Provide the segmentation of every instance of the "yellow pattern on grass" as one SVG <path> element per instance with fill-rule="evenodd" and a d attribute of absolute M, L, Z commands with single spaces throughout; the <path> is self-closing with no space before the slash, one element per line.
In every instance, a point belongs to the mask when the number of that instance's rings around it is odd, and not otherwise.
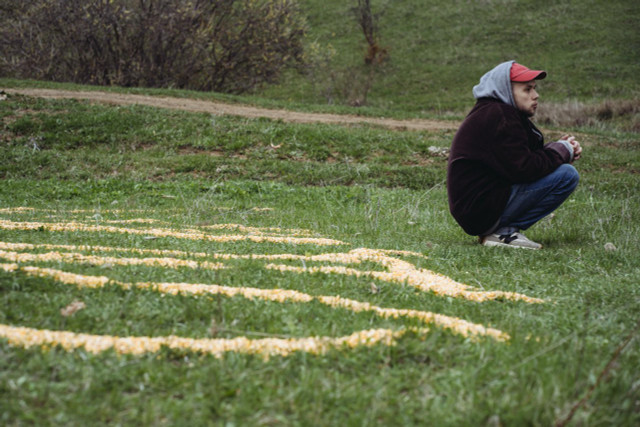
<path fill-rule="evenodd" d="M 10 272 L 20 271 L 33 276 L 51 278 L 60 282 L 81 287 L 100 288 L 110 283 L 128 289 L 135 288 L 149 289 L 166 294 L 212 295 L 221 294 L 229 297 L 240 296 L 247 298 L 255 298 L 282 303 L 288 301 L 303 303 L 308 303 L 315 300 L 325 305 L 347 309 L 356 312 L 369 311 L 383 318 L 413 318 L 427 324 L 433 324 L 466 337 L 476 338 L 482 336 L 487 336 L 500 341 L 505 341 L 509 339 L 508 335 L 496 329 L 489 328 L 453 317 L 417 310 L 386 308 L 379 307 L 366 302 L 362 302 L 336 296 L 314 296 L 294 290 L 276 289 L 264 289 L 248 287 L 232 287 L 209 284 L 142 282 L 130 283 L 109 279 L 105 276 L 90 276 L 70 273 L 55 269 L 29 266 L 21 267 L 17 264 L 0 264 L 0 269 Z"/>
<path fill-rule="evenodd" d="M 298 260 L 313 262 L 337 262 L 347 264 L 359 264 L 365 261 L 376 262 L 390 271 L 377 271 L 361 270 L 340 266 L 302 267 L 269 263 L 264 268 L 286 272 L 311 274 L 316 273 L 350 275 L 358 277 L 368 277 L 391 283 L 407 284 L 425 292 L 431 292 L 443 296 L 464 298 L 472 301 L 481 302 L 492 300 L 505 300 L 524 301 L 530 303 L 541 303 L 543 300 L 512 292 L 494 291 L 476 291 L 470 286 L 455 281 L 447 277 L 425 269 L 418 269 L 411 263 L 386 255 L 389 251 L 362 248 L 343 253 L 330 253 L 315 255 L 276 254 L 270 255 L 255 254 L 243 255 L 218 253 L 212 254 L 175 251 L 114 248 L 99 246 L 46 245 L 0 242 L 0 257 L 14 262 L 49 261 L 86 263 L 94 265 L 137 265 L 160 266 L 175 268 L 182 267 L 196 269 L 217 269 L 224 268 L 224 264 L 169 258 L 122 258 L 89 256 L 78 253 L 67 253 L 51 252 L 44 254 L 20 254 L 2 249 L 20 250 L 42 248 L 46 249 L 61 248 L 72 250 L 125 251 L 142 253 L 167 254 L 187 256 L 211 257 L 215 259 Z M 405 254 L 420 255 L 414 253 Z"/>
<path fill-rule="evenodd" d="M 439 327 L 469 338 L 489 337 L 499 341 L 509 340 L 509 335 L 499 330 L 441 314 L 411 309 L 386 308 L 336 295 L 314 296 L 294 290 L 223 286 L 212 284 L 143 282 L 126 283 L 103 276 L 91 276 L 24 264 L 38 262 L 77 263 L 103 266 L 132 265 L 173 268 L 212 269 L 229 268 L 222 263 L 205 260 L 266 260 L 265 269 L 298 274 L 334 274 L 370 278 L 394 284 L 409 285 L 420 291 L 479 302 L 499 299 L 537 303 L 544 301 L 513 292 L 479 290 L 397 258 L 401 256 L 425 257 L 421 254 L 407 251 L 359 248 L 350 251 L 309 255 L 287 254 L 249 254 L 213 253 L 160 249 L 123 248 L 103 246 L 0 242 L 0 257 L 12 263 L 0 264 L 0 271 L 50 278 L 59 282 L 80 287 L 98 288 L 111 284 L 127 289 L 140 288 L 168 294 L 241 296 L 281 303 L 287 301 L 301 303 L 317 302 L 332 307 L 358 312 L 370 312 L 382 318 L 413 319 L 425 324 Z M 193 339 L 173 336 L 163 337 L 118 337 L 0 325 L 0 335 L 12 344 L 26 347 L 59 345 L 68 350 L 79 348 L 95 353 L 111 349 L 119 353 L 138 354 L 157 351 L 164 347 L 187 350 L 220 356 L 231 351 L 265 356 L 287 355 L 298 350 L 320 355 L 332 348 L 352 348 L 377 344 L 394 345 L 397 339 L 408 331 L 425 334 L 428 328 L 376 329 L 358 331 L 343 337 L 319 337 L 251 339 L 244 337 L 229 339 Z M 130 228 L 103 225 L 78 222 L 21 222 L 0 219 L 0 230 L 43 230 L 54 232 L 114 233 L 220 242 L 248 241 L 258 243 L 308 244 L 320 246 L 348 245 L 338 240 L 314 237 L 312 232 L 298 229 L 286 230 L 274 227 L 252 227 L 235 224 L 204 225 L 200 229 Z M 128 253 L 157 256 L 142 258 L 81 254 L 82 251 Z M 158 220 L 140 218 L 119 220 L 121 224 L 152 224 Z M 17 213 L 34 212 L 31 207 L 1 208 L 0 213 Z M 369 261 L 380 266 L 381 270 L 364 270 L 353 267 Z M 242 234 L 210 234 L 201 229 L 233 232 Z M 300 261 L 303 266 L 277 263 L 272 261 L 287 262 Z M 308 263 L 331 263 L 340 265 L 305 265 Z M 36 250 L 48 250 L 45 254 L 30 252 Z"/>
<path fill-rule="evenodd" d="M 181 239 L 199 240 L 219 242 L 251 241 L 255 243 L 309 244 L 324 246 L 346 245 L 346 243 L 337 240 L 324 238 L 257 235 L 215 235 L 195 230 L 180 231 L 164 228 L 128 228 L 100 225 L 90 225 L 78 222 L 53 223 L 41 222 L 16 222 L 8 220 L 0 220 L 0 229 L 11 230 L 40 230 L 54 232 L 97 232 L 127 234 L 157 237 L 171 237 Z"/>
<path fill-rule="evenodd" d="M 27 348 L 34 346 L 60 346 L 68 351 L 81 348 L 91 353 L 97 354 L 112 349 L 118 353 L 138 355 L 151 352 L 157 352 L 163 348 L 187 350 L 199 353 L 209 354 L 219 358 L 228 352 L 232 352 L 259 355 L 266 359 L 272 356 L 287 356 L 294 352 L 301 351 L 313 354 L 323 354 L 332 349 L 354 348 L 364 346 L 370 347 L 379 344 L 390 346 L 396 344 L 396 339 L 411 330 L 421 334 L 427 333 L 428 329 L 402 329 L 398 330 L 382 329 L 374 329 L 359 331 L 347 336 L 339 337 L 274 338 L 252 339 L 241 337 L 230 339 L 195 339 L 176 336 L 156 337 L 123 337 L 87 334 L 62 331 L 45 330 L 4 325 L 0 324 L 0 336 L 6 338 L 10 344 Z"/>

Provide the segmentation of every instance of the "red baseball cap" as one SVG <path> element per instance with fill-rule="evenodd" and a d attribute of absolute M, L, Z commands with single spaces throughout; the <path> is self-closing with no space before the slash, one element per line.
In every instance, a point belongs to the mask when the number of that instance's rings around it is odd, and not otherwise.
<path fill-rule="evenodd" d="M 516 82 L 526 82 L 534 80 L 540 80 L 545 78 L 547 74 L 545 71 L 539 70 L 532 70 L 520 64 L 513 62 L 510 72 L 510 80 Z"/>

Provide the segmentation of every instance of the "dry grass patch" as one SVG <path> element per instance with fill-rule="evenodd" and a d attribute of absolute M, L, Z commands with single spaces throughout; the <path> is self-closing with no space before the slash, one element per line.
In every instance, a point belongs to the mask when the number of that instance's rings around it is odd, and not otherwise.
<path fill-rule="evenodd" d="M 613 124 L 622 130 L 634 132 L 640 132 L 640 99 L 624 100 L 612 100 L 608 99 L 601 102 L 592 104 L 576 101 L 570 101 L 562 103 L 547 103 L 541 104 L 536 116 L 538 123 L 546 125 L 576 127 L 586 126 L 599 127 L 604 125 Z"/>

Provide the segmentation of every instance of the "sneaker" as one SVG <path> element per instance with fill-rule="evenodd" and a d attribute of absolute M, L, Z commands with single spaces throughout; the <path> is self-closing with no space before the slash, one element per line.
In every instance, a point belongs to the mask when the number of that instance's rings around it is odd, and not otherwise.
<path fill-rule="evenodd" d="M 499 246 L 532 249 L 540 249 L 544 246 L 530 240 L 520 232 L 515 232 L 513 233 L 504 235 L 494 234 L 488 234 L 490 235 L 480 237 L 480 243 L 485 246 Z"/>

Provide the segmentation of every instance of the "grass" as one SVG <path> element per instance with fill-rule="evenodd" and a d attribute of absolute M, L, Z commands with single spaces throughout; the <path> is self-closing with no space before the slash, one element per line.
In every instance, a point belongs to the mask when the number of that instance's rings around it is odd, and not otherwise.
<path fill-rule="evenodd" d="M 415 114 L 456 112 L 461 115 L 472 106 L 471 87 L 478 82 L 480 76 L 500 62 L 513 59 L 533 68 L 546 69 L 549 74 L 542 87 L 541 97 L 546 102 L 565 102 L 569 99 L 584 102 L 626 99 L 637 99 L 640 93 L 638 83 L 640 38 L 635 24 L 640 16 L 640 8 L 632 2 L 621 0 L 607 2 L 591 1 L 520 1 L 432 2 L 428 4 L 413 0 L 392 2 L 371 1 L 373 14 L 379 14 L 379 44 L 389 49 L 389 60 L 378 72 L 368 98 L 368 105 L 388 112 L 397 110 L 410 111 Z M 320 51 L 327 54 L 331 45 L 335 53 L 331 60 L 331 69 L 336 77 L 333 81 L 319 78 L 311 82 L 303 77 L 288 76 L 281 85 L 267 88 L 260 93 L 265 97 L 300 102 L 305 99 L 315 103 L 326 103 L 327 99 L 321 96 L 320 92 L 343 85 L 352 86 L 361 84 L 357 77 L 366 51 L 364 38 L 351 11 L 352 2 L 329 0 L 322 2 L 306 2 L 302 5 L 309 22 L 309 40 L 321 46 Z"/>
<path fill-rule="evenodd" d="M 515 292 L 546 300 L 542 305 L 506 300 L 476 302 L 419 291 L 408 284 L 343 274 L 281 272 L 266 267 L 271 262 L 294 267 L 341 266 L 334 261 L 235 259 L 223 261 L 224 269 L 39 261 L 19 263 L 128 282 L 182 282 L 297 291 L 315 297 L 332 294 L 386 308 L 411 309 L 443 314 L 504 331 L 512 338 L 505 343 L 488 338 L 473 340 L 432 324 L 428 334 L 407 333 L 393 345 L 332 349 L 322 355 L 300 352 L 271 358 L 230 352 L 219 358 L 187 350 L 166 348 L 141 355 L 118 354 L 112 350 L 95 355 L 83 349 L 68 352 L 57 346 L 22 348 L 0 339 L 0 420 L 4 425 L 45 424 L 366 425 L 549 425 L 564 418 L 583 396 L 588 398 L 572 418 L 576 425 L 636 425 L 640 420 L 640 353 L 636 328 L 640 315 L 640 264 L 636 253 L 640 243 L 639 155 L 637 134 L 595 126 L 576 128 L 586 152 L 578 164 L 582 183 L 553 219 L 537 224 L 527 235 L 545 244 L 544 251 L 530 252 L 482 248 L 460 230 L 448 213 L 444 183 L 446 159 L 429 153 L 429 146 L 448 147 L 451 132 L 401 132 L 365 126 L 306 125 L 178 112 L 138 106 L 109 107 L 68 100 L 53 101 L 11 96 L 0 104 L 2 151 L 0 209 L 27 206 L 35 210 L 0 212 L 0 219 L 15 222 L 71 223 L 143 230 L 153 227 L 174 230 L 196 229 L 215 235 L 248 233 L 205 228 L 217 224 L 280 228 L 285 236 L 295 229 L 310 230 L 312 236 L 340 240 L 343 246 L 243 241 L 228 242 L 108 232 L 106 228 L 90 231 L 13 230 L 0 227 L 0 242 L 61 245 L 105 246 L 122 249 L 62 250 L 40 246 L 15 252 L 26 254 L 68 251 L 117 259 L 149 257 L 132 250 L 178 250 L 187 253 L 173 258 L 215 262 L 214 254 L 289 254 L 307 256 L 366 248 L 414 251 L 415 255 L 391 256 L 481 290 Z M 167 295 L 151 290 L 123 288 L 112 283 L 99 289 L 82 288 L 45 277 L 0 270 L 0 324 L 113 336 L 180 336 L 196 338 L 299 338 L 318 335 L 336 337 L 371 328 L 400 329 L 425 326 L 412 318 L 391 319 L 314 302 L 277 302 L 239 297 Z M 387 271 L 379 262 L 346 265 L 361 271 Z M 79 300 L 86 307 L 65 318 L 60 310 Z M 139 218 L 156 219 L 159 223 L 122 222 Z M 632 339 L 615 359 L 614 354 L 629 335 Z M 548 138 L 562 132 L 550 125 Z"/>
<path fill-rule="evenodd" d="M 3 117 L 13 138 L 5 148 L 11 160 L 0 167 L 0 175 L 5 177 L 36 176 L 42 179 L 58 177 L 91 178 L 121 177 L 138 178 L 142 177 L 159 178 L 170 175 L 215 175 L 219 180 L 236 179 L 276 180 L 294 184 L 345 184 L 367 182 L 391 186 L 425 187 L 443 179 L 443 175 L 423 166 L 433 163 L 443 164 L 447 161 L 428 152 L 431 146 L 446 147 L 453 132 L 429 133 L 403 133 L 367 127 L 344 128 L 326 125 L 294 125 L 268 121 L 180 112 L 170 112 L 137 106 L 115 108 L 68 101 L 43 102 L 18 96 L 13 98 L 21 111 L 2 110 Z M 64 156 L 53 156 L 49 154 L 61 149 L 66 151 Z"/>
<path fill-rule="evenodd" d="M 363 64 L 366 48 L 364 37 L 351 10 L 356 2 L 328 0 L 299 2 L 308 23 L 307 45 L 308 73 L 288 72 L 278 84 L 260 88 L 252 93 L 240 96 L 166 89 L 123 88 L 94 88 L 63 83 L 39 82 L 2 78 L 0 84 L 4 87 L 45 87 L 100 90 L 208 99 L 255 104 L 265 107 L 392 117 L 443 117 L 461 119 L 473 104 L 471 89 L 483 74 L 500 62 L 514 59 L 528 66 L 548 70 L 548 77 L 539 85 L 542 103 L 565 115 L 566 104 L 579 105 L 580 123 L 589 125 L 596 118 L 599 123 L 613 121 L 614 127 L 637 132 L 639 120 L 637 109 L 640 87 L 637 76 L 640 72 L 640 35 L 636 29 L 640 16 L 640 8 L 630 0 L 599 1 L 595 0 L 537 1 L 510 1 L 500 0 L 437 2 L 426 3 L 416 0 L 388 1 L 376 0 L 371 2 L 372 11 L 378 18 L 379 44 L 388 49 L 389 58 L 376 72 L 372 87 L 363 106 L 356 108 L 347 106 L 351 100 L 339 93 L 363 86 L 368 72 Z M 618 121 L 614 115 L 620 102 L 635 104 L 636 110 Z M 599 117 L 602 104 L 613 104 L 614 117 Z"/>
<path fill-rule="evenodd" d="M 541 86 L 543 101 L 537 118 L 549 140 L 568 131 L 577 134 L 586 151 L 577 165 L 582 182 L 553 218 L 539 223 L 526 234 L 546 247 L 543 251 L 527 252 L 483 248 L 460 230 L 448 213 L 445 184 L 446 159 L 429 150 L 449 147 L 452 131 L 394 131 L 376 127 L 305 124 L 171 111 L 141 106 L 106 106 L 71 100 L 46 100 L 11 95 L 0 103 L 0 221 L 78 224 L 100 228 L 82 231 L 0 228 L 0 242 L 36 245 L 25 249 L 2 249 L 0 263 L 18 255 L 74 252 L 74 261 L 21 261 L 20 267 L 49 268 L 86 276 L 108 276 L 113 282 L 96 289 L 67 284 L 59 280 L 0 269 L 0 324 L 108 336 L 179 336 L 197 339 L 340 337 L 367 329 L 386 328 L 396 331 L 426 326 L 414 318 L 387 318 L 321 303 L 322 296 L 337 296 L 385 308 L 427 311 L 498 329 L 511 337 L 506 343 L 485 337 L 475 340 L 434 324 L 428 333 L 407 332 L 395 344 L 334 348 L 321 355 L 301 351 L 278 357 L 229 352 L 218 358 L 186 349 L 166 347 L 137 355 L 64 349 L 54 345 L 24 348 L 0 338 L 0 422 L 4 425 L 492 425 L 550 425 L 572 416 L 573 425 L 638 425 L 640 421 L 640 350 L 637 326 L 640 319 L 640 212 L 638 116 L 638 7 L 630 1 L 571 1 L 371 2 L 380 19 L 380 43 L 389 49 L 390 60 L 379 69 L 365 106 L 353 109 L 337 96 L 329 102 L 321 93 L 357 85 L 365 43 L 346 2 L 331 0 L 301 4 L 309 22 L 309 42 L 317 42 L 320 56 L 336 49 L 328 68 L 316 68 L 315 79 L 291 73 L 279 84 L 242 96 L 163 89 L 93 87 L 2 78 L 1 87 L 38 87 L 119 92 L 202 99 L 277 108 L 403 118 L 418 117 L 461 119 L 472 104 L 470 89 L 481 74 L 499 62 L 512 58 L 550 73 Z M 545 300 L 541 305 L 500 299 L 480 303 L 418 290 L 409 283 L 370 277 L 389 268 L 369 259 L 359 263 L 311 260 L 312 255 L 344 253 L 359 248 L 413 251 L 413 255 L 388 255 L 412 268 L 432 271 L 479 290 L 515 292 Z M 155 290 L 122 287 L 116 283 L 177 282 L 295 291 L 308 295 L 311 302 L 281 302 L 220 295 L 168 295 Z M 223 262 L 225 269 L 132 265 L 132 260 L 159 256 L 135 250 L 171 250 L 176 260 Z M 289 236 L 303 228 L 313 237 L 343 241 L 337 246 L 250 241 L 248 235 Z M 240 240 L 225 241 L 153 235 L 152 227 L 174 231 L 197 230 L 210 236 L 240 235 Z M 274 270 L 269 263 L 289 267 L 350 267 L 365 275 Z M 251 255 L 291 254 L 288 260 L 246 259 Z M 211 229 L 216 224 L 237 224 L 258 229 Z M 80 301 L 85 307 L 68 316 L 60 311 Z M 157 220 L 153 223 L 128 222 L 140 218 Z M 65 250 L 58 245 L 92 246 Z M 98 262 L 79 262 L 92 254 Z M 237 257 L 220 261 L 221 253 Z"/>

